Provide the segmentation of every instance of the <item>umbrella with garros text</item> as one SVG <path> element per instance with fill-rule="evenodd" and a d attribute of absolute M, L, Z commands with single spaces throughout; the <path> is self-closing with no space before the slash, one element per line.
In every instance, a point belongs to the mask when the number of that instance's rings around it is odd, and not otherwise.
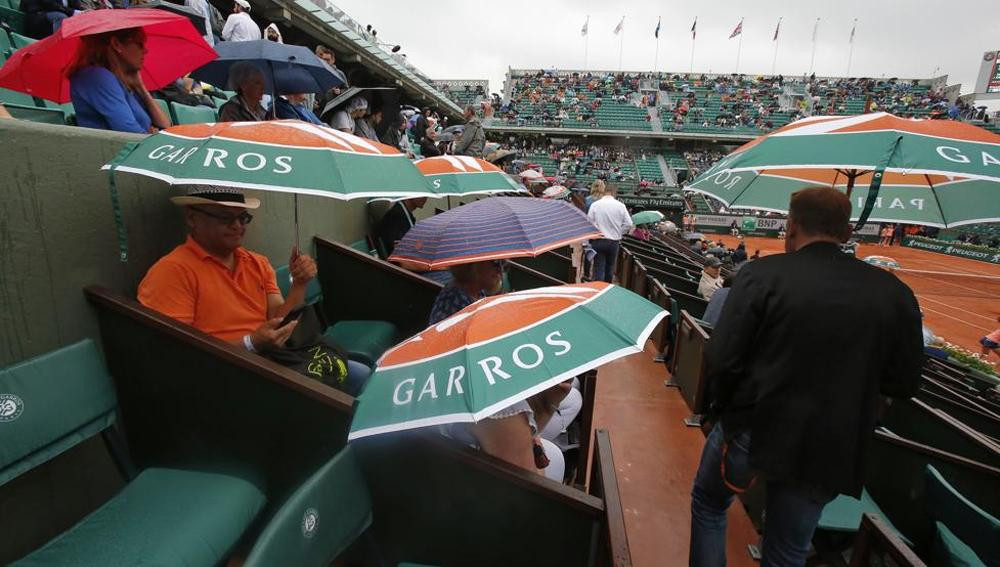
<path fill-rule="evenodd" d="M 482 299 L 386 352 L 357 401 L 348 440 L 446 423 L 475 422 L 576 375 L 616 359 L 639 352 L 655 327 L 668 313 L 646 299 L 624 288 L 600 282 L 533 289 Z"/>
<path fill-rule="evenodd" d="M 175 184 L 213 185 L 313 195 L 343 199 L 384 197 L 395 198 L 436 197 L 436 193 L 408 158 L 396 148 L 332 129 L 295 120 L 196 124 L 173 126 L 128 147 L 111 162 L 102 168 L 154 177 Z"/>
<path fill-rule="evenodd" d="M 527 192 L 524 188 L 509 177 L 496 165 L 475 157 L 447 155 L 417 160 L 414 164 L 425 177 L 438 194 L 442 196 L 459 196 L 481 194 L 519 192 Z"/>
<path fill-rule="evenodd" d="M 299 238 L 297 194 L 308 194 L 344 200 L 356 198 L 385 198 L 399 199 L 437 196 L 435 192 L 408 158 L 396 148 L 332 129 L 296 120 L 259 121 L 180 125 L 163 130 L 136 143 L 130 143 L 109 163 L 101 168 L 111 171 L 111 194 L 118 229 L 121 260 L 127 262 L 127 238 L 121 219 L 114 173 L 121 171 L 152 177 L 177 185 L 212 185 L 290 193 L 296 196 L 294 225 L 296 246 Z"/>
<path fill-rule="evenodd" d="M 811 186 L 831 186 L 843 191 L 850 197 L 853 209 L 852 219 L 902 223 L 944 227 L 1000 221 L 1000 136 L 973 125 L 957 121 L 902 119 L 884 112 L 853 116 L 833 116 L 813 117 L 794 122 L 742 146 L 699 176 L 687 189 L 710 195 L 722 201 L 731 209 L 743 208 L 787 212 L 790 193 Z"/>

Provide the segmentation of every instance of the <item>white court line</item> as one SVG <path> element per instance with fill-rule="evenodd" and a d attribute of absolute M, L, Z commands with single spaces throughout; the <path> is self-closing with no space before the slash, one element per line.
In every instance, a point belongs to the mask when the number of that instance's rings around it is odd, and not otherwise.
<path fill-rule="evenodd" d="M 969 314 L 992 322 L 996 320 L 994 317 L 987 316 L 958 307 L 952 305 L 929 297 L 917 295 L 918 298 L 925 299 L 945 306 L 949 308 L 964 312 Z"/>
<path fill-rule="evenodd" d="M 958 321 L 973 328 L 981 330 L 988 333 L 993 329 L 984 328 L 969 322 L 930 308 L 924 307 L 923 309 L 930 312 Z M 919 294 L 917 297 L 920 298 Z"/>
<path fill-rule="evenodd" d="M 914 273 L 916 271 L 910 271 L 908 272 L 903 272 L 915 277 L 923 277 L 941 284 L 949 285 L 958 288 L 973 292 L 977 294 L 986 294 L 981 290 L 938 279 L 930 275 L 926 275 Z M 933 294 L 936 295 L 947 295 L 945 294 Z M 986 297 L 983 299 L 990 299 L 990 297 Z M 979 298 L 979 295 L 975 296 Z"/>
<path fill-rule="evenodd" d="M 949 269 L 956 273 L 963 273 L 968 275 L 972 275 L 992 277 L 1000 277 L 998 274 L 989 272 L 969 271 L 970 272 L 956 271 L 956 269 L 961 270 L 969 270 L 972 269 L 964 266 L 956 266 L 953 264 L 947 264 L 932 260 L 917 259 L 917 261 L 935 265 L 940 267 Z M 968 260 L 972 262 L 976 260 Z"/>

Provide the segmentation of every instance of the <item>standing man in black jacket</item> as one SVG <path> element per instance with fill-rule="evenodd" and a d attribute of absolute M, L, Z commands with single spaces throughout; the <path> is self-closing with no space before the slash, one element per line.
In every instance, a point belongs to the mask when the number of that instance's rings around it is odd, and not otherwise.
<path fill-rule="evenodd" d="M 839 493 L 860 496 L 865 468 L 864 455 L 875 425 L 879 396 L 909 397 L 917 391 L 923 359 L 920 312 L 912 291 L 894 275 L 841 252 L 838 245 L 848 239 L 851 204 L 845 195 L 831 188 L 812 188 L 793 193 L 790 202 L 785 254 L 770 256 L 745 265 L 737 276 L 706 350 L 707 368 L 713 415 L 718 419 L 707 440 L 692 491 L 692 522 L 690 560 L 692 566 L 725 566 L 726 511 L 735 495 L 747 489 L 753 481 L 766 483 L 767 496 L 762 565 L 803 566 L 822 508 Z"/>

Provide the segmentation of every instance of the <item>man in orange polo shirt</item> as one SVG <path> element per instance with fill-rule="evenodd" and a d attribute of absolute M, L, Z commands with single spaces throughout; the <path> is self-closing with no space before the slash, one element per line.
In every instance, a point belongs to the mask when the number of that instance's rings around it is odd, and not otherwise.
<path fill-rule="evenodd" d="M 277 285 L 275 273 L 267 258 L 241 247 L 247 226 L 253 217 L 247 210 L 260 207 L 259 199 L 245 197 L 240 190 L 221 187 L 197 187 L 186 196 L 172 197 L 171 202 L 184 207 L 184 218 L 190 233 L 186 241 L 154 264 L 140 283 L 137 299 L 144 305 L 225 341 L 240 345 L 254 353 L 282 347 L 296 326 L 297 320 L 279 327 L 283 317 L 296 306 L 304 302 L 306 286 L 316 275 L 316 264 L 310 256 L 293 251 L 289 266 L 292 282 L 288 296 L 283 298 Z"/>

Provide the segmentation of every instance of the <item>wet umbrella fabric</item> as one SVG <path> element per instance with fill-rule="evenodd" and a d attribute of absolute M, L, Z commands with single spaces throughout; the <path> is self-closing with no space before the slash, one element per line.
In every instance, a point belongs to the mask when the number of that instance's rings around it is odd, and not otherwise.
<path fill-rule="evenodd" d="M 346 86 L 347 80 L 340 71 L 329 66 L 306 47 L 295 45 L 282 44 L 266 40 L 221 42 L 216 47 L 219 58 L 191 73 L 193 78 L 222 88 L 228 84 L 230 67 L 239 62 L 250 62 L 257 66 L 265 76 L 265 88 L 267 92 L 280 94 L 317 93 L 325 92 L 335 87 Z"/>

